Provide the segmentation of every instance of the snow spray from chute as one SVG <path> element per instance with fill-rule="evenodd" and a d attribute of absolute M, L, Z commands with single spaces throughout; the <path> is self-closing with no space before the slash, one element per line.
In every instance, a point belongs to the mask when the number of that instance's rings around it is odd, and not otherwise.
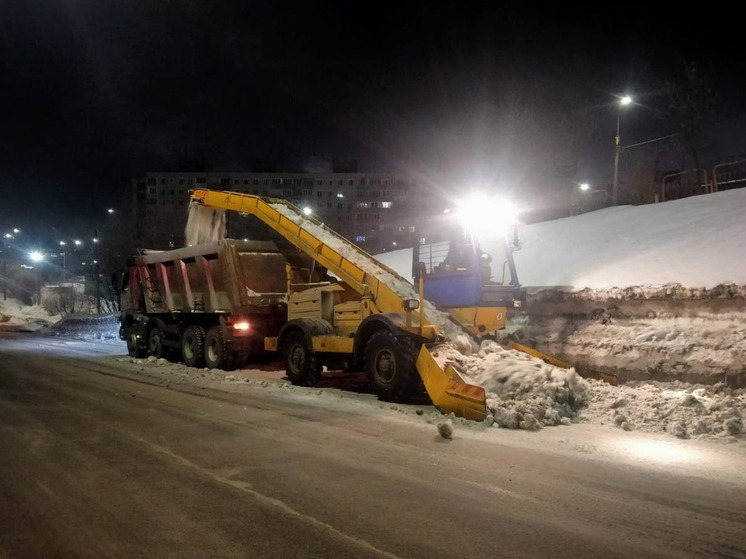
<path fill-rule="evenodd" d="M 191 246 L 220 240 L 225 238 L 226 228 L 226 221 L 225 210 L 206 207 L 196 202 L 192 201 L 189 206 L 187 222 L 185 230 L 186 245 Z"/>

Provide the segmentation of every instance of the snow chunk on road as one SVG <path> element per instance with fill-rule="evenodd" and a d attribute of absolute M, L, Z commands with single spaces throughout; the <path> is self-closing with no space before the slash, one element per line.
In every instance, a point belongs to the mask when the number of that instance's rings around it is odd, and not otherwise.
<path fill-rule="evenodd" d="M 722 384 L 708 386 L 682 383 L 640 382 L 614 387 L 599 381 L 590 380 L 590 400 L 586 409 L 580 415 L 582 421 L 599 424 L 611 424 L 621 427 L 625 422 L 631 429 L 652 432 L 665 432 L 680 438 L 725 438 L 729 437 L 744 438 L 744 415 L 746 411 L 746 389 L 732 389 Z"/>
<path fill-rule="evenodd" d="M 475 355 L 464 355 L 450 344 L 444 344 L 433 349 L 433 355 L 440 365 L 451 364 L 467 382 L 484 387 L 487 394 L 487 406 L 493 417 L 495 424 L 501 427 L 516 429 L 536 430 L 545 426 L 569 424 L 588 398 L 588 384 L 572 369 L 563 369 L 545 363 L 541 360 L 515 350 L 504 348 L 492 341 L 485 341 Z"/>

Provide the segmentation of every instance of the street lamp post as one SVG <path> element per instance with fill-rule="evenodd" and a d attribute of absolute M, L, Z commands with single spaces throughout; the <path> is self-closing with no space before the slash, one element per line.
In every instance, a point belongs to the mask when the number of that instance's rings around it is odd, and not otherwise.
<path fill-rule="evenodd" d="M 30 260 L 35 264 L 37 280 L 37 304 L 41 305 L 41 264 L 44 259 L 44 254 L 39 251 L 34 251 L 29 254 Z"/>
<path fill-rule="evenodd" d="M 612 205 L 617 205 L 618 201 L 618 168 L 621 150 L 620 129 L 620 123 L 622 108 L 632 103 L 632 98 L 628 96 L 624 96 L 619 101 L 617 116 L 617 122 L 615 140 L 615 149 L 614 168 L 612 192 Z"/>
<path fill-rule="evenodd" d="M 15 228 L 13 230 L 13 234 L 7 232 L 3 237 L 3 251 L 2 249 L 3 257 L 3 301 L 7 300 L 7 285 L 8 281 L 7 272 L 7 254 L 10 248 L 9 241 L 14 238 L 14 234 L 16 235 L 21 232 L 19 229 Z"/>

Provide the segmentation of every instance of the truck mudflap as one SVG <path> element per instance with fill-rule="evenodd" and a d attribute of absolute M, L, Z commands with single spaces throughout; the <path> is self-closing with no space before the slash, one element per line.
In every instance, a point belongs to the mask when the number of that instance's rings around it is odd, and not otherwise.
<path fill-rule="evenodd" d="M 486 394 L 484 388 L 466 383 L 451 365 L 446 364 L 444 368 L 439 365 L 427 347 L 423 345 L 419 353 L 416 363 L 416 367 L 428 393 L 435 406 L 443 413 L 453 413 L 457 416 L 476 421 L 482 421 L 487 417 L 486 400 Z"/>

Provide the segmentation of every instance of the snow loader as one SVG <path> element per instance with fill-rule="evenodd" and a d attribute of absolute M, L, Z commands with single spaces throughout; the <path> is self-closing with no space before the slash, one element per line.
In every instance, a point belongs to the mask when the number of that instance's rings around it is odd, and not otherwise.
<path fill-rule="evenodd" d="M 290 257 L 287 266 L 287 317 L 277 336 L 265 337 L 265 350 L 279 352 L 284 362 L 288 378 L 295 385 L 313 386 L 319 381 L 323 366 L 364 372 L 372 391 L 383 401 L 402 402 L 421 393 L 423 386 L 433 403 L 440 411 L 475 420 L 486 418 L 485 389 L 466 383 L 451 365 L 438 363 L 430 349 L 444 340 L 443 333 L 452 336 L 462 333 L 483 334 L 504 326 L 508 300 L 512 304 L 519 287 L 516 280 L 506 289 L 496 289 L 503 286 L 476 286 L 474 272 L 466 268 L 450 280 L 470 285 L 470 298 L 452 299 L 446 294 L 463 291 L 463 286 L 448 290 L 449 278 L 426 265 L 417 267 L 417 290 L 411 283 L 311 216 L 284 200 L 206 189 L 191 190 L 190 222 L 195 215 L 212 230 L 216 213 L 228 210 L 255 217 L 275 231 L 290 247 L 309 257 L 310 266 L 294 265 Z M 460 248 L 479 258 L 481 253 L 473 239 Z M 442 311 L 426 298 L 427 292 L 443 307 Z M 283 253 L 291 254 L 286 246 Z"/>

